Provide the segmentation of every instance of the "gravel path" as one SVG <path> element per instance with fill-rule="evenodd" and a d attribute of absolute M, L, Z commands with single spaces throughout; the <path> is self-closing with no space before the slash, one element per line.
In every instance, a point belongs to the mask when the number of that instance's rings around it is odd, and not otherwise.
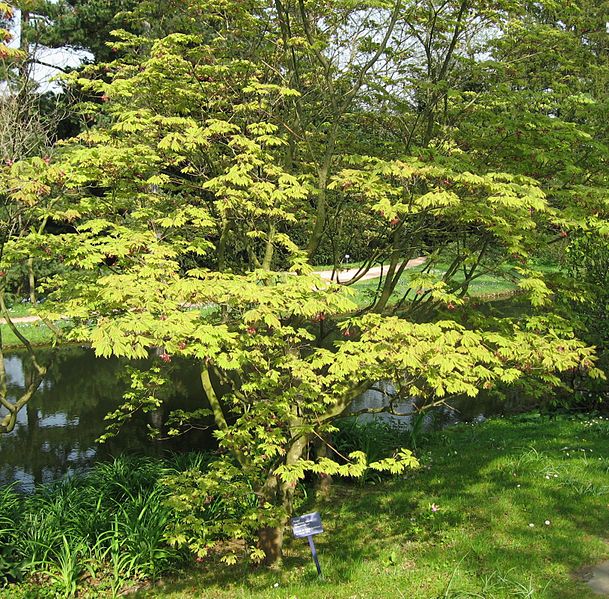
<path fill-rule="evenodd" d="M 594 593 L 605 596 L 609 596 L 609 561 L 605 561 L 594 567 L 591 572 L 591 577 L 587 583 Z"/>
<path fill-rule="evenodd" d="M 16 324 L 23 323 L 31 323 L 36 322 L 40 320 L 40 317 L 36 316 L 23 316 L 21 317 L 15 317 L 11 318 L 12 322 Z M 2 318 L 0 318 L 0 324 L 6 324 L 6 319 Z"/>
<path fill-rule="evenodd" d="M 333 270 L 315 271 L 322 278 L 326 280 L 334 280 L 343 283 L 348 282 L 359 273 L 359 268 L 353 268 L 335 272 L 332 278 Z M 363 281 L 380 277 L 382 273 L 382 267 L 378 266 L 372 268 L 363 276 L 358 280 Z M 33 316 L 28 316 L 14 317 L 11 319 L 14 324 L 21 324 L 37 322 L 41 318 Z M 406 268 L 412 268 L 420 265 L 424 263 L 426 259 L 425 257 L 419 257 L 407 262 Z M 6 324 L 6 319 L 0 317 L 0 324 Z"/>
<path fill-rule="evenodd" d="M 343 283 L 347 283 L 359 273 L 359 268 L 354 268 L 335 272 L 333 277 L 333 270 L 317 271 L 314 273 L 319 275 L 324 279 L 337 281 Z M 358 281 L 363 281 L 380 277 L 383 271 L 383 267 L 378 266 L 372 268 L 363 276 Z M 419 257 L 407 262 L 406 268 L 412 268 L 421 265 L 426 261 L 426 257 Z M 386 272 L 387 268 L 385 266 L 384 271 Z"/>

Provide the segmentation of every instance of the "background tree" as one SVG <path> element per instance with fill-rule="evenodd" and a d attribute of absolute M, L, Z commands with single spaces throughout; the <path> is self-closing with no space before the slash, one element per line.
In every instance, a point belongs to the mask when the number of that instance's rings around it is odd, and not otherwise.
<path fill-rule="evenodd" d="M 52 359 L 52 352 L 41 355 L 32 345 L 26 334 L 16 325 L 10 310 L 14 302 L 29 301 L 32 305 L 36 304 L 37 271 L 41 267 L 32 254 L 18 248 L 22 237 L 44 231 L 48 222 L 47 187 L 37 178 L 37 170 L 46 169 L 58 114 L 57 108 L 43 113 L 41 96 L 37 92 L 37 83 L 32 76 L 33 59 L 31 13 L 38 4 L 31 2 L 0 5 L 5 27 L 3 37 L 4 45 L 0 48 L 1 74 L 0 111 L 0 157 L 3 174 L 0 187 L 0 259 L 3 265 L 0 275 L 0 310 L 4 323 L 24 347 L 27 353 L 28 380 L 24 391 L 13 398 L 8 388 L 4 359 L 4 345 L 0 331 L 0 403 L 7 411 L 0 424 L 0 432 L 11 432 L 16 424 L 18 413 L 31 399 L 44 378 Z M 18 162 L 37 155 L 45 156 L 27 164 Z M 50 323 L 45 323 L 55 334 L 60 332 Z M 19 33 L 18 45 L 13 38 L 15 32 Z"/>
<path fill-rule="evenodd" d="M 103 2 L 99 2 L 92 0 L 62 0 L 58 2 L 42 2 L 42 11 L 46 18 L 45 22 L 40 26 L 40 38 L 42 43 L 49 47 L 57 48 L 68 47 L 89 52 L 93 55 L 93 60 L 101 62 L 112 60 L 114 56 L 110 41 L 112 31 L 121 27 L 124 23 L 125 14 L 141 4 L 141 0 L 114 0 Z"/>

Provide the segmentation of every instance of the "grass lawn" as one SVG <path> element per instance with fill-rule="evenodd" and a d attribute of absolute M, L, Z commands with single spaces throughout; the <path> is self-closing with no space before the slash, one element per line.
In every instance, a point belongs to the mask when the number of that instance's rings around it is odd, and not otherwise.
<path fill-rule="evenodd" d="M 487 274 L 474 280 L 469 289 L 469 295 L 489 300 L 504 297 L 517 289 L 513 282 L 497 275 Z M 17 323 L 18 327 L 33 345 L 46 345 L 52 342 L 53 336 L 46 326 L 41 323 Z M 361 308 L 369 305 L 376 292 L 379 282 L 379 278 L 359 282 L 350 287 L 354 294 L 353 299 Z M 399 301 L 410 285 L 407 276 L 408 272 L 420 272 L 425 265 L 419 265 L 407 271 L 398 284 L 392 296 L 392 301 Z M 15 348 L 22 347 L 22 344 L 7 325 L 0 325 L 4 348 Z M 28 316 L 33 312 L 30 303 L 15 303 L 10 309 L 10 314 L 14 317 Z M 438 264 L 431 272 L 439 280 L 449 265 L 445 264 Z M 211 306 L 204 306 L 200 309 L 202 316 L 207 316 L 216 309 Z M 358 262 L 347 265 L 350 268 L 359 267 L 363 262 Z M 455 281 L 463 280 L 463 274 L 456 274 Z M 511 266 L 507 265 L 503 269 L 507 274 L 510 270 Z M 315 266 L 316 270 L 327 269 L 323 266 Z M 549 271 L 555 271 L 556 267 L 545 267 Z M 327 270 L 333 267 L 328 265 Z"/>
<path fill-rule="evenodd" d="M 468 291 L 468 296 L 486 299 L 494 299 L 504 297 L 518 290 L 517 286 L 513 279 L 515 275 L 514 266 L 509 264 L 500 265 L 498 273 L 490 273 L 479 276 L 471 282 Z M 355 292 L 354 299 L 358 305 L 363 307 L 369 304 L 375 294 L 379 284 L 379 278 L 354 283 L 351 289 Z M 392 301 L 399 301 L 410 286 L 408 274 L 420 272 L 427 267 L 423 264 L 407 269 L 398 284 L 392 296 Z M 448 264 L 438 263 L 428 273 L 434 275 L 436 280 L 440 280 L 448 268 Z M 549 274 L 558 272 L 559 268 L 553 265 L 539 264 L 535 267 Z M 458 283 L 464 280 L 463 272 L 457 272 L 452 280 Z"/>
<path fill-rule="evenodd" d="M 53 336 L 50 330 L 41 322 L 34 322 L 32 323 L 19 323 L 16 325 L 20 332 L 29 340 L 32 345 L 47 345 L 52 342 Z M 0 324 L 0 330 L 4 348 L 13 348 L 24 347 L 21 342 L 13 332 L 8 325 Z"/>
<path fill-rule="evenodd" d="M 488 274 L 480 276 L 471 283 L 469 289 L 469 295 L 474 297 L 489 298 L 500 296 L 504 296 L 517 290 L 516 285 L 511 281 L 501 277 Z M 379 284 L 379 278 L 354 283 L 351 288 L 355 291 L 354 300 L 358 305 L 364 306 L 368 305 L 376 292 Z M 400 280 L 392 296 L 393 300 L 399 301 L 410 286 L 409 280 L 407 276 L 408 272 L 418 272 L 423 267 L 419 266 L 408 270 Z M 433 269 L 432 272 L 439 281 L 444 271 L 437 269 Z M 455 276 L 455 281 L 463 281 L 463 274 Z"/>
<path fill-rule="evenodd" d="M 213 561 L 188 574 L 137 593 L 137 597 L 233 599 L 238 598 L 316 599 L 419 598 L 497 598 L 518 597 L 558 599 L 595 597 L 583 581 L 589 566 L 609 557 L 609 421 L 601 418 L 546 418 L 532 416 L 495 420 L 479 425 L 461 425 L 432 436 L 420 449 L 422 468 L 408 476 L 374 484 L 336 484 L 327 500 L 311 500 L 298 511 L 321 511 L 326 532 L 315 538 L 326 580 L 318 581 L 306 540 L 288 540 L 284 568 L 277 572 L 245 567 L 227 567 Z"/>
<path fill-rule="evenodd" d="M 53 336 L 47 327 L 41 322 L 31 322 L 29 323 L 16 323 L 17 329 L 34 345 L 46 345 L 52 342 Z M 14 348 L 23 347 L 22 343 L 13 332 L 7 324 L 0 324 L 0 331 L 4 348 Z M 30 316 L 32 312 L 32 308 L 30 303 L 15 303 L 9 310 L 10 315 L 15 318 L 18 318 Z"/>

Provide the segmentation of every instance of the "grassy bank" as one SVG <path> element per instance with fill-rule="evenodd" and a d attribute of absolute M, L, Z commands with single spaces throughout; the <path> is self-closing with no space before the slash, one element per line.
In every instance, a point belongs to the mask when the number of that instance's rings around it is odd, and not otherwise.
<path fill-rule="evenodd" d="M 609 421 L 598 418 L 581 419 L 524 417 L 516 419 L 491 421 L 479 426 L 463 425 L 431 437 L 421 451 L 422 469 L 406 478 L 372 484 L 337 484 L 326 501 L 310 501 L 307 510 L 321 510 L 326 533 L 315 537 L 326 579 L 318 582 L 306 542 L 289 540 L 283 571 L 278 572 L 224 567 L 217 563 L 203 564 L 199 570 L 136 594 L 140 597 L 273 598 L 339 598 L 397 597 L 411 598 L 520 597 L 580 599 L 593 596 L 583 581 L 590 566 L 609 556 L 606 540 L 609 528 Z"/>
<path fill-rule="evenodd" d="M 40 321 L 28 322 L 19 322 L 18 320 L 23 318 L 32 316 L 33 312 L 31 304 L 17 302 L 9 310 L 10 317 L 16 319 L 15 325 L 21 334 L 34 346 L 41 346 L 50 344 L 53 340 L 53 334 L 45 324 Z M 23 346 L 22 342 L 14 333 L 8 324 L 0 323 L 0 333 L 2 337 L 2 344 L 5 349 L 19 348 Z"/>
<path fill-rule="evenodd" d="M 53 340 L 54 336 L 47 326 L 40 321 L 29 323 L 16 323 L 16 326 L 23 336 L 34 346 L 42 346 L 49 345 Z M 22 342 L 14 333 L 8 325 L 4 324 L 0 324 L 0 332 L 2 336 L 3 348 L 10 349 L 24 347 Z"/>
<path fill-rule="evenodd" d="M 508 295 L 517 292 L 517 287 L 512 281 L 492 275 L 483 275 L 473 281 L 470 286 L 469 291 L 469 296 L 484 299 L 491 299 Z M 363 307 L 369 304 L 371 300 L 376 294 L 379 287 L 379 279 L 377 278 L 356 283 L 351 287 L 355 292 L 354 298 L 357 304 Z M 392 295 L 392 302 L 400 301 L 405 293 L 411 286 L 407 277 L 402 277 L 395 289 Z M 436 278 L 440 279 L 441 273 Z M 459 282 L 459 276 L 455 279 Z"/>
<path fill-rule="evenodd" d="M 509 296 L 517 291 L 517 286 L 509 276 L 514 268 L 510 265 L 505 265 L 501 270 L 501 274 L 485 274 L 475 279 L 471 284 L 469 290 L 470 296 L 485 300 L 492 300 Z M 34 322 L 15 322 L 16 327 L 30 342 L 34 346 L 45 346 L 53 342 L 54 338 L 53 333 L 40 321 Z M 353 292 L 353 299 L 360 308 L 368 306 L 377 293 L 380 282 L 378 278 L 357 282 L 350 288 Z M 14 349 L 23 347 L 21 340 L 17 337 L 8 325 L 0 323 L 0 332 L 4 349 Z M 411 272 L 421 272 L 426 265 L 420 265 L 408 270 L 396 287 L 392 295 L 392 302 L 400 301 L 405 292 L 409 289 L 410 283 L 407 274 Z M 12 317 L 18 319 L 33 315 L 31 304 L 27 303 L 14 303 L 9 311 Z M 430 273 L 440 280 L 447 268 L 448 264 L 438 264 Z M 215 309 L 210 306 L 200 308 L 202 316 L 206 316 Z M 331 270 L 332 266 L 325 265 L 314 267 L 318 270 Z M 459 282 L 463 280 L 463 273 L 457 273 L 454 280 Z M 359 262 L 344 266 L 351 268 L 359 267 L 363 263 Z M 62 326 L 60 322 L 56 326 Z"/>
<path fill-rule="evenodd" d="M 508 296 L 520 292 L 517 283 L 520 277 L 515 270 L 516 265 L 510 264 L 499 265 L 496 272 L 483 274 L 475 278 L 468 287 L 468 296 L 484 300 L 491 300 Z M 408 269 L 398 283 L 392 295 L 391 301 L 396 302 L 401 300 L 403 296 L 410 287 L 409 275 L 424 271 L 440 281 L 450 266 L 446 263 L 437 263 L 430 271 L 425 263 Z M 363 307 L 368 305 L 378 291 L 380 282 L 378 277 L 353 284 L 354 298 L 357 304 Z M 558 267 L 546 264 L 537 264 L 536 268 L 546 273 L 555 273 L 559 271 Z M 456 284 L 464 282 L 464 275 L 460 270 L 452 277 L 451 282 Z"/>

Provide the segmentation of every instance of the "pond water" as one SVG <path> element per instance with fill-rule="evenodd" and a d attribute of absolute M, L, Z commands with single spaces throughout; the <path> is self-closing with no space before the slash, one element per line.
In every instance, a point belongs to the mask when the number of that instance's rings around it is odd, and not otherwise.
<path fill-rule="evenodd" d="M 166 452 L 205 449 L 214 446 L 210 431 L 192 431 L 187 434 L 170 440 L 152 441 L 148 433 L 149 425 L 163 431 L 163 426 L 170 409 L 192 410 L 203 407 L 203 396 L 197 371 L 184 365 L 176 365 L 176 380 L 170 404 L 147 414 L 139 414 L 124 426 L 117 435 L 101 445 L 95 442 L 105 431 L 104 416 L 118 406 L 128 385 L 121 362 L 116 359 L 96 358 L 92 350 L 79 347 L 66 347 L 58 351 L 48 373 L 34 397 L 20 413 L 15 428 L 10 434 L 0 435 L 0 485 L 14 483 L 20 491 L 30 491 L 36 483 L 53 481 L 67 474 L 85 470 L 95 462 L 125 452 L 147 455 L 161 455 Z M 26 353 L 17 351 L 5 354 L 5 364 L 9 394 L 14 397 L 25 387 L 28 375 L 28 362 Z M 0 417 L 7 411 L 1 408 Z"/>
<path fill-rule="evenodd" d="M 123 365 L 119 360 L 96 358 L 89 348 L 67 347 L 59 350 L 47 375 L 35 396 L 19 414 L 15 430 L 9 434 L 0 435 L 0 485 L 15 483 L 19 490 L 29 492 L 38 483 L 53 481 L 67 474 L 86 470 L 96 461 L 126 452 L 138 454 L 159 456 L 169 451 L 207 450 L 215 445 L 210 430 L 195 430 L 175 439 L 152 441 L 148 435 L 148 428 L 153 427 L 162 432 L 169 411 L 175 409 L 193 410 L 205 406 L 197 370 L 184 364 L 176 364 L 176 380 L 170 399 L 159 410 L 146 414 L 139 414 L 124 426 L 117 435 L 101 445 L 95 442 L 105 429 L 104 416 L 118 406 L 127 387 Z M 454 408 L 438 410 L 425 417 L 424 428 L 439 428 L 456 422 L 479 419 L 513 410 L 509 404 L 482 397 L 455 403 Z M 17 351 L 4 355 L 10 395 L 15 396 L 26 386 L 28 373 L 26 353 Z M 354 409 L 380 406 L 386 399 L 379 391 L 368 391 L 354 403 Z M 406 427 L 411 421 L 383 415 L 384 419 Z M 404 403 L 399 410 L 410 411 L 412 406 Z M 0 409 L 0 417 L 6 412 Z"/>
<path fill-rule="evenodd" d="M 439 406 L 425 413 L 421 422 L 416 424 L 424 431 L 437 430 L 453 424 L 463 422 L 482 421 L 492 416 L 517 413 L 528 407 L 519 396 L 514 395 L 506 399 L 496 395 L 492 396 L 483 391 L 474 398 L 453 399 L 446 405 Z M 416 420 L 417 408 L 415 401 L 411 400 L 397 401 L 394 410 L 397 414 L 409 414 L 405 416 L 397 416 L 389 413 L 369 414 L 361 414 L 357 416 L 360 421 L 375 419 L 385 422 L 394 426 L 408 429 L 412 427 Z M 387 408 L 394 389 L 389 383 L 377 383 L 374 388 L 367 391 L 354 401 L 351 407 L 352 413 L 364 409 L 372 409 Z"/>

